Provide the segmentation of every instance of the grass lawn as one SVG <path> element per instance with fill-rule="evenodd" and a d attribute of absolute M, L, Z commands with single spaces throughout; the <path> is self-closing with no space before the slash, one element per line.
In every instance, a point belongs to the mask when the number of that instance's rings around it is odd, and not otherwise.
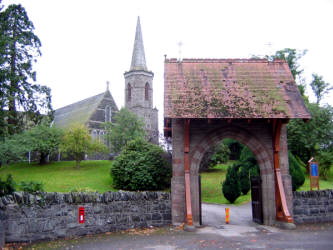
<path fill-rule="evenodd" d="M 201 173 L 201 180 L 202 202 L 220 204 L 229 204 L 229 200 L 228 202 L 223 195 L 222 191 L 222 187 L 221 183 L 225 180 L 226 173 L 228 166 L 232 164 L 232 162 L 228 162 L 227 164 L 223 164 L 215 166 L 214 168 L 210 169 L 206 172 Z M 320 179 L 319 185 L 321 190 L 326 189 L 333 189 L 333 167 L 332 167 L 327 180 Z M 234 204 L 242 204 L 251 201 L 251 196 L 250 192 L 246 195 L 242 195 L 236 200 Z M 306 176 L 305 183 L 296 191 L 310 191 L 310 181 L 308 176 Z"/>
<path fill-rule="evenodd" d="M 111 162 L 106 160 L 104 161 L 82 161 L 79 169 L 75 167 L 75 161 L 54 162 L 44 165 L 21 163 L 7 165 L 0 168 L 0 176 L 2 180 L 6 178 L 7 174 L 12 174 L 13 178 L 16 183 L 23 181 L 36 181 L 44 183 L 44 190 L 50 192 L 67 192 L 76 190 L 79 191 L 96 191 L 101 192 L 110 191 L 114 191 L 111 185 L 112 183 L 112 179 L 110 175 Z"/>

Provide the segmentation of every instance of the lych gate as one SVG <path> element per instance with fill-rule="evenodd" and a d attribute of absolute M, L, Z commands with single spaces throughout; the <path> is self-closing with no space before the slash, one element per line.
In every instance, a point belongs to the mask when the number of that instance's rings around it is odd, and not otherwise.
<path fill-rule="evenodd" d="M 200 162 L 208 149 L 225 138 L 232 138 L 249 147 L 254 154 L 259 165 L 262 182 L 263 216 L 264 224 L 271 225 L 277 220 L 287 222 L 293 222 L 292 215 L 292 196 L 291 179 L 289 174 L 286 125 L 291 118 L 310 119 L 310 114 L 306 109 L 287 63 L 281 59 L 273 61 L 253 59 L 185 59 L 181 61 L 174 59 L 165 59 L 164 130 L 165 136 L 172 137 L 172 162 L 173 166 L 172 185 L 172 224 L 186 223 L 190 225 L 198 225 L 200 220 L 199 182 L 198 178 Z"/>

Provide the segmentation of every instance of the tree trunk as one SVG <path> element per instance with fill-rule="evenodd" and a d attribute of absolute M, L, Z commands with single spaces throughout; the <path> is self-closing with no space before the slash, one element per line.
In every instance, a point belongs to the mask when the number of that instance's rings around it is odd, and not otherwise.
<path fill-rule="evenodd" d="M 47 158 L 48 154 L 46 153 L 41 153 L 40 158 L 39 164 L 42 165 L 46 164 L 47 162 Z"/>

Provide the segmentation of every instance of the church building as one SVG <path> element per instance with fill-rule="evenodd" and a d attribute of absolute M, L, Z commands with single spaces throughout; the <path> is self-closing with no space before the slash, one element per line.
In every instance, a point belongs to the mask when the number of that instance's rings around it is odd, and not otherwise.
<path fill-rule="evenodd" d="M 153 107 L 153 72 L 147 70 L 139 16 L 138 18 L 131 65 L 129 71 L 124 73 L 125 81 L 125 107 L 134 113 L 144 121 L 148 139 L 152 143 L 158 144 L 158 110 Z M 114 115 L 118 112 L 118 108 L 109 89 L 109 83 L 107 83 L 107 89 L 105 92 L 55 110 L 54 125 L 60 128 L 67 128 L 75 124 L 81 124 L 86 126 L 91 134 L 92 138 L 105 142 L 105 131 L 103 127 L 103 122 L 113 122 Z"/>
<path fill-rule="evenodd" d="M 125 83 L 125 107 L 132 111 L 134 113 L 140 118 L 142 118 L 145 124 L 145 127 L 149 141 L 153 143 L 158 144 L 158 138 L 159 134 L 158 129 L 158 110 L 155 108 L 153 108 L 153 80 L 154 74 L 147 69 L 143 42 L 140 22 L 140 18 L 138 17 L 133 51 L 131 65 L 130 70 L 124 73 Z"/>

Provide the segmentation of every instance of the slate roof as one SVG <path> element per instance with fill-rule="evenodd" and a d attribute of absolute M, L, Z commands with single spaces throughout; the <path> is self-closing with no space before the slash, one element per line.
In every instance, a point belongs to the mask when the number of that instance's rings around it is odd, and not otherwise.
<path fill-rule="evenodd" d="M 269 61 L 265 59 L 183 59 L 181 62 L 176 59 L 166 59 L 165 64 L 164 85 L 165 83 L 164 102 L 164 118 L 298 118 L 309 119 L 310 115 L 305 106 L 294 80 L 287 63 L 283 60 L 279 60 Z"/>
<path fill-rule="evenodd" d="M 83 100 L 55 110 L 54 120 L 55 126 L 62 128 L 68 127 L 74 124 L 81 124 L 86 125 L 88 122 L 91 116 L 94 112 L 104 97 L 110 91 L 107 91 L 102 93 Z"/>

